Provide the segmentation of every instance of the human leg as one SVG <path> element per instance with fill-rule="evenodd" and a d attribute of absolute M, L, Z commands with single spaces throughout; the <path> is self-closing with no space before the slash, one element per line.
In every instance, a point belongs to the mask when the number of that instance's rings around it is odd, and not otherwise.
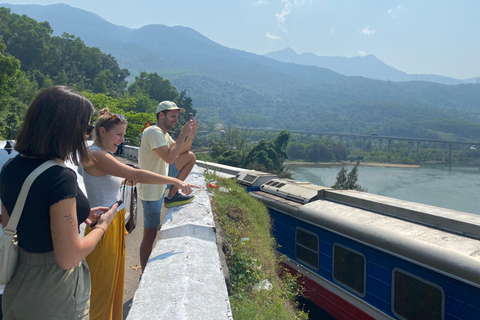
<path fill-rule="evenodd" d="M 142 200 L 144 223 L 144 229 L 142 241 L 140 247 L 140 260 L 142 272 L 144 271 L 153 247 L 154 242 L 160 225 L 160 219 L 161 209 L 163 201 L 163 195 L 160 200 L 156 201 L 146 201 Z"/>
<path fill-rule="evenodd" d="M 140 259 L 142 274 L 144 271 L 149 257 L 153 248 L 153 244 L 155 240 L 157 233 L 157 228 L 152 229 L 144 228 L 144 231 L 142 241 L 140 247 Z"/>
<path fill-rule="evenodd" d="M 196 162 L 196 158 L 193 152 L 190 151 L 183 153 L 175 160 L 174 164 L 169 165 L 171 166 L 175 166 L 175 168 L 178 173 L 175 177 L 180 180 L 184 181 L 188 176 L 193 168 Z M 178 191 L 178 187 L 172 185 L 168 194 L 168 198 L 172 198 Z M 169 174 L 170 176 L 170 169 Z"/>

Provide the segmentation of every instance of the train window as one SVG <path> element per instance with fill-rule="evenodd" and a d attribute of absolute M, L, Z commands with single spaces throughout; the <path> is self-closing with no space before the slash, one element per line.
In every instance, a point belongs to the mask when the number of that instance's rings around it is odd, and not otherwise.
<path fill-rule="evenodd" d="M 361 254 L 345 247 L 335 244 L 333 248 L 333 276 L 334 280 L 356 292 L 361 296 L 365 296 L 365 281 L 366 277 L 365 262 L 365 257 Z"/>
<path fill-rule="evenodd" d="M 397 269 L 393 271 L 393 293 L 392 297 L 393 301 L 392 306 L 393 312 L 402 319 L 411 320 L 434 319 L 444 319 L 444 295 L 443 291 L 440 287 L 405 272 Z"/>
<path fill-rule="evenodd" d="M 318 236 L 315 234 L 300 228 L 296 228 L 296 258 L 300 261 L 313 268 L 316 270 L 318 269 L 319 261 L 319 253 Z"/>

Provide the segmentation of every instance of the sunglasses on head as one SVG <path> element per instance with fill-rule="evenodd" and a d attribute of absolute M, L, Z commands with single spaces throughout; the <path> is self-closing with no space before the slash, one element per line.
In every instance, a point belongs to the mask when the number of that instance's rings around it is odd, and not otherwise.
<path fill-rule="evenodd" d="M 94 125 L 90 124 L 89 124 L 86 129 L 85 132 L 87 135 L 90 135 L 95 127 Z"/>
<path fill-rule="evenodd" d="M 126 121 L 126 118 L 124 116 L 117 113 L 113 113 L 113 115 L 112 113 L 110 119 L 109 119 L 106 121 L 117 119 L 118 117 L 118 119 Z"/>

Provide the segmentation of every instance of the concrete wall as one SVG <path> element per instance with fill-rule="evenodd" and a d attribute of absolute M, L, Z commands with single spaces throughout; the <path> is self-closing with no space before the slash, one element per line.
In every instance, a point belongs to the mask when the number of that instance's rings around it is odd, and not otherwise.
<path fill-rule="evenodd" d="M 158 240 L 151 254 L 146 268 L 134 297 L 132 306 L 127 317 L 128 320 L 153 319 L 233 319 L 227 290 L 216 243 L 215 226 L 209 198 L 205 185 L 205 179 L 200 168 L 195 166 L 186 181 L 202 187 L 194 191 L 195 199 L 190 203 L 182 206 L 169 209 L 162 226 Z"/>

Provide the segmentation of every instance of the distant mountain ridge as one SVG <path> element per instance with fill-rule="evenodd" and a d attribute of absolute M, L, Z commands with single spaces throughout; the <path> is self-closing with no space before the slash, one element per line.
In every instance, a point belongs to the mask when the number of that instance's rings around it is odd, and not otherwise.
<path fill-rule="evenodd" d="M 473 78 L 461 80 L 444 76 L 428 74 L 409 74 L 389 66 L 377 58 L 373 55 L 360 56 L 351 58 L 341 57 L 332 57 L 318 56 L 312 53 L 306 53 L 298 54 L 292 49 L 288 47 L 282 50 L 267 53 L 264 56 L 283 62 L 287 62 L 305 65 L 316 66 L 326 68 L 344 75 L 351 76 L 360 76 L 373 79 L 398 82 L 407 81 L 425 81 L 439 83 L 449 85 L 454 85 L 472 83 L 476 83 L 477 78 Z"/>
<path fill-rule="evenodd" d="M 469 133 L 462 133 L 464 138 L 480 136 L 475 131 L 480 119 L 478 104 L 480 97 L 479 86 L 474 84 L 446 85 L 422 81 L 383 81 L 357 76 L 347 76 L 322 67 L 280 61 L 268 57 L 226 47 L 212 41 L 191 28 L 150 25 L 135 29 L 114 25 L 95 14 L 63 4 L 45 6 L 33 5 L 1 5 L 11 9 L 12 13 L 25 14 L 39 21 L 48 21 L 57 36 L 65 32 L 81 38 L 87 46 L 99 47 L 102 51 L 115 57 L 121 67 L 129 69 L 133 77 L 142 71 L 155 72 L 167 79 L 180 91 L 186 89 L 198 112 L 197 116 L 205 122 L 218 122 L 249 127 L 271 127 L 275 128 L 364 133 L 376 132 L 385 135 L 418 136 L 436 138 L 453 138 L 450 121 L 457 121 L 456 127 L 467 128 Z M 373 57 L 366 57 L 365 61 L 379 62 Z M 391 68 L 384 64 L 385 71 Z"/>

